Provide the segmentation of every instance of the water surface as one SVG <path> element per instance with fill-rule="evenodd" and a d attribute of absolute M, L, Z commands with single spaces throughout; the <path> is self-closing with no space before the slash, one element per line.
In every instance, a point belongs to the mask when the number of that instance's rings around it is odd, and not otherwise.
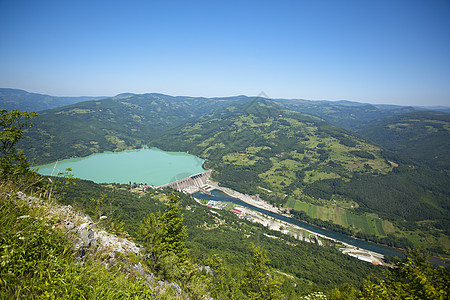
<path fill-rule="evenodd" d="M 205 171 L 202 166 L 205 161 L 193 155 L 181 152 L 168 152 L 160 150 L 156 148 L 135 150 L 119 152 L 107 152 L 95 154 L 82 158 L 75 158 L 58 161 L 55 168 L 55 163 L 48 164 L 36 167 L 39 168 L 38 172 L 43 175 L 57 175 L 58 172 L 64 172 L 68 167 L 73 170 L 72 174 L 76 177 L 83 179 L 91 180 L 97 183 L 144 183 L 157 186 L 163 185 Z"/>

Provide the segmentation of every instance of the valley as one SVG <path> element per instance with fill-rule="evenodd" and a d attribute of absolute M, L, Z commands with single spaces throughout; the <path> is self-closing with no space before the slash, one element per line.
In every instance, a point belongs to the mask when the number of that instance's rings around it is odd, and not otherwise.
<path fill-rule="evenodd" d="M 122 94 L 112 98 L 79 103 L 42 112 L 32 128 L 26 130 L 26 144 L 21 145 L 27 157 L 34 164 L 106 151 L 122 151 L 147 145 L 169 151 L 189 152 L 205 160 L 204 168 L 213 170 L 212 179 L 221 185 L 243 193 L 257 196 L 274 206 L 287 210 L 301 220 L 348 235 L 402 248 L 422 246 L 442 255 L 450 247 L 447 213 L 450 193 L 445 169 L 432 169 L 403 152 L 388 150 L 357 133 L 331 125 L 327 121 L 347 120 L 352 114 L 361 118 L 350 118 L 353 124 L 342 127 L 355 128 L 363 126 L 363 120 L 370 122 L 411 113 L 412 108 L 385 109 L 368 105 L 344 105 L 314 102 L 315 108 L 309 110 L 313 102 L 274 100 L 262 98 L 236 97 L 208 99 L 204 98 L 174 97 L 158 94 Z M 432 149 L 441 149 L 443 161 L 448 150 L 445 146 L 449 139 L 448 133 L 428 129 L 428 137 L 443 145 Z M 449 121 L 434 122 L 445 129 Z M 420 140 L 415 140 L 415 147 L 420 150 Z M 446 116 L 441 113 L 429 112 L 428 114 Z M 416 148 L 409 146 L 410 152 Z"/>
<path fill-rule="evenodd" d="M 144 228 L 162 220 L 175 210 L 173 199 L 177 199 L 187 238 L 185 242 L 190 264 L 217 265 L 211 259 L 220 257 L 222 267 L 229 275 L 243 281 L 242 264 L 250 259 L 249 254 L 263 248 L 271 258 L 267 268 L 283 285 L 278 285 L 279 291 L 294 299 L 318 290 L 329 294 L 339 286 L 347 284 L 358 287 L 369 273 L 380 274 L 385 266 L 391 266 L 395 257 L 410 247 L 422 247 L 434 254 L 441 254 L 450 248 L 447 219 L 449 194 L 446 171 L 442 164 L 431 165 L 427 160 L 415 160 L 401 149 L 388 149 L 355 132 L 331 125 L 326 119 L 282 106 L 282 102 L 263 98 L 233 97 L 216 99 L 177 97 L 155 94 L 136 95 L 122 94 L 115 97 L 78 103 L 43 111 L 32 127 L 24 129 L 24 140 L 19 145 L 33 165 L 58 161 L 48 165 L 47 175 L 58 173 L 58 177 L 47 177 L 59 201 L 87 214 L 104 229 L 125 237 L 142 241 L 155 253 L 156 240 L 148 244 Z M 156 182 L 148 178 L 164 179 L 165 166 L 180 163 L 160 157 L 168 154 L 193 160 L 195 169 L 171 171 L 170 179 Z M 422 122 L 428 136 L 436 143 L 445 143 L 446 124 L 441 115 L 436 129 L 430 129 L 429 117 Z M 145 264 L 162 278 L 171 278 L 163 272 L 175 272 L 177 267 L 168 262 L 163 262 L 163 271 L 146 260 Z M 244 285 L 228 281 L 219 291 L 229 290 L 238 299 Z M 137 155 L 136 164 L 120 157 L 148 153 L 159 153 L 155 161 Z M 88 166 L 87 177 L 79 173 L 82 178 L 97 181 L 75 180 L 81 162 Z M 121 174 L 125 179 L 89 177 L 100 171 L 108 175 Z M 380 132 L 401 126 L 394 122 L 392 126 L 378 127 Z M 189 290 L 195 281 L 189 279 L 183 286 Z M 405 130 L 406 135 L 397 139 L 411 137 L 411 130 Z M 100 165 L 93 162 L 107 157 Z M 444 257 L 439 263 L 445 265 L 448 260 Z M 377 107 L 374 113 L 384 117 Z M 435 148 L 442 152 L 445 146 Z"/>
<path fill-rule="evenodd" d="M 209 194 L 211 189 L 222 191 L 228 195 L 241 200 L 248 208 L 243 208 L 234 199 L 230 198 L 226 210 L 231 211 L 235 208 L 245 212 L 245 217 L 251 221 L 260 223 L 272 230 L 278 231 L 291 236 L 295 236 L 302 242 L 304 236 L 304 242 L 318 243 L 320 245 L 327 244 L 331 241 L 347 248 L 341 249 L 356 250 L 355 246 L 343 241 L 349 239 L 323 230 L 309 225 L 305 228 L 306 224 L 295 222 L 289 218 L 294 216 L 286 214 L 286 209 L 274 207 L 262 199 L 239 193 L 229 188 L 223 187 L 217 183 L 208 180 L 211 171 L 205 172 L 206 176 L 199 177 L 203 172 L 190 177 L 186 177 L 204 170 L 200 166 L 205 162 L 197 157 L 180 152 L 166 152 L 154 148 L 131 151 L 98 153 L 85 158 L 69 159 L 46 165 L 37 167 L 40 174 L 50 176 L 58 174 L 64 174 L 67 168 L 71 169 L 70 174 L 78 178 L 89 180 L 99 183 L 107 183 L 132 184 L 136 187 L 130 191 L 142 194 L 146 189 L 151 187 L 155 188 L 161 186 L 160 188 L 170 187 L 189 194 L 195 193 L 194 198 L 199 197 L 196 192 L 203 191 Z M 364 244 L 354 239 L 351 244 L 356 244 L 360 249 L 360 253 L 366 253 L 367 257 L 374 257 L 374 250 L 383 253 L 388 249 L 376 249 L 375 245 Z M 383 254 L 375 254 L 378 259 L 370 260 L 382 265 Z M 259 212 L 254 211 L 254 208 L 260 208 Z M 367 246 L 373 251 L 365 250 Z M 395 252 L 387 252 L 396 256 Z M 311 204 L 312 208 L 318 208 Z"/>
<path fill-rule="evenodd" d="M 384 264 L 384 254 L 388 254 L 392 256 L 401 256 L 400 252 L 396 252 L 391 249 L 384 248 L 358 240 L 350 238 L 322 228 L 316 227 L 306 223 L 300 222 L 289 215 L 265 202 L 220 186 L 213 182 L 208 182 L 209 187 L 216 188 L 207 194 L 201 193 L 195 193 L 193 198 L 201 204 L 212 208 L 229 210 L 242 218 L 254 223 L 259 223 L 271 230 L 280 232 L 284 235 L 292 237 L 296 240 L 296 243 L 313 243 L 322 246 L 330 246 L 335 247 L 344 253 L 351 253 L 357 250 L 360 254 L 360 259 L 378 265 Z M 273 238 L 278 238 L 273 236 L 267 236 Z"/>

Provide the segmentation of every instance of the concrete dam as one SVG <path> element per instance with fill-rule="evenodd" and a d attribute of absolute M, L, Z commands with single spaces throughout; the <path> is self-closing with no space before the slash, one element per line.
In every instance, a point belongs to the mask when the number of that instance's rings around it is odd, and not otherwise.
<path fill-rule="evenodd" d="M 180 191 L 184 191 L 190 193 L 194 193 L 197 191 L 201 190 L 207 183 L 211 175 L 212 170 L 209 170 L 204 172 L 196 174 L 180 180 L 164 185 L 160 186 L 161 187 L 169 187 Z"/>

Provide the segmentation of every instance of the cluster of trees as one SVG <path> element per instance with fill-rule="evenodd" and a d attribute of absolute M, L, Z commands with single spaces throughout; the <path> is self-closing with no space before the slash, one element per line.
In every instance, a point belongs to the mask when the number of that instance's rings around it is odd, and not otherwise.
<path fill-rule="evenodd" d="M 445 179 L 437 173 L 430 170 L 417 169 L 411 168 L 402 168 L 389 174 L 376 177 L 368 176 L 363 175 L 345 185 L 345 189 L 343 194 L 356 200 L 360 205 L 360 210 L 364 210 L 370 212 L 374 211 L 383 216 L 394 221 L 399 221 L 402 219 L 412 222 L 423 220 L 441 220 L 445 219 L 448 211 L 448 200 L 450 196 L 450 191 Z"/>
<path fill-rule="evenodd" d="M 371 159 L 375 159 L 375 156 L 372 154 L 366 151 L 358 150 L 353 150 L 351 151 L 350 152 L 350 153 L 358 157 L 363 158 Z"/>
<path fill-rule="evenodd" d="M 404 258 L 396 262 L 394 267 L 386 270 L 383 278 L 371 276 L 366 279 L 366 281 L 361 289 L 356 289 L 348 285 L 344 286 L 339 289 L 334 289 L 330 294 L 330 298 L 335 300 L 344 299 L 363 299 L 392 300 L 415 299 L 448 299 L 449 294 L 450 272 L 447 268 L 441 267 L 434 267 L 428 260 L 428 256 L 422 252 L 416 249 L 407 251 Z"/>

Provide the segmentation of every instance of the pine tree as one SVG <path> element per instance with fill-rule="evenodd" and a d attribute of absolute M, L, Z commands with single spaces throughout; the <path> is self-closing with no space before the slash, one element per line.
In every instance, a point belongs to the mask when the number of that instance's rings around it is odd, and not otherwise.
<path fill-rule="evenodd" d="M 163 254 L 161 247 L 161 230 L 157 218 L 154 214 L 150 214 L 141 224 L 140 229 L 140 236 L 139 240 L 145 248 L 146 261 L 148 266 L 154 271 L 159 271 L 161 261 Z"/>
<path fill-rule="evenodd" d="M 183 215 L 178 205 L 178 197 L 172 193 L 169 196 L 168 209 L 162 216 L 158 217 L 158 221 L 160 225 L 161 233 L 161 247 L 162 251 L 168 253 L 172 253 L 177 256 L 180 262 L 184 262 L 187 258 L 187 249 L 185 246 L 184 241 L 187 237 L 187 232 L 186 228 L 183 224 Z"/>
<path fill-rule="evenodd" d="M 213 298 L 219 300 L 238 299 L 242 299 L 243 297 L 241 290 L 240 291 L 239 281 L 236 281 L 236 277 L 232 276 L 230 269 L 225 266 L 223 259 L 216 254 L 215 254 L 207 260 L 207 264 L 212 270 L 212 276 L 210 284 L 209 289 Z"/>
<path fill-rule="evenodd" d="M 280 299 L 284 297 L 280 290 L 281 283 L 273 278 L 270 274 L 270 269 L 267 264 L 271 261 L 267 257 L 266 252 L 258 246 L 253 246 L 253 259 L 251 262 L 247 262 L 247 266 L 244 271 L 244 281 L 242 285 L 244 291 L 248 299 L 256 300 L 257 299 Z"/>
<path fill-rule="evenodd" d="M 174 277 L 170 274 L 178 271 L 174 268 L 180 267 L 187 259 L 187 249 L 184 242 L 187 236 L 186 228 L 183 224 L 183 215 L 178 206 L 178 197 L 170 193 L 169 198 L 168 207 L 165 213 L 156 215 L 151 214 L 141 223 L 140 232 L 140 241 L 145 248 L 145 252 L 148 266 L 154 271 L 161 274 L 166 277 Z"/>

